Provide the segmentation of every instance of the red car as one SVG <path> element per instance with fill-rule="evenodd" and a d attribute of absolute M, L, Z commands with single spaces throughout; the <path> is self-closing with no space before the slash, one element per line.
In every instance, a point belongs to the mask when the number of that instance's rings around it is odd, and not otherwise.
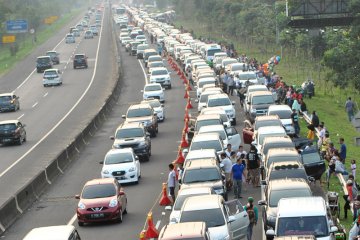
<path fill-rule="evenodd" d="M 82 226 L 86 223 L 98 222 L 115 220 L 121 223 L 123 219 L 123 214 L 127 213 L 126 206 L 127 208 L 127 198 L 125 193 L 123 189 L 119 183 L 113 178 L 106 178 L 104 179 L 94 179 L 87 182 L 84 187 L 82 191 L 81 195 L 75 195 L 76 199 L 80 199 L 78 205 L 77 211 L 78 225 Z"/>

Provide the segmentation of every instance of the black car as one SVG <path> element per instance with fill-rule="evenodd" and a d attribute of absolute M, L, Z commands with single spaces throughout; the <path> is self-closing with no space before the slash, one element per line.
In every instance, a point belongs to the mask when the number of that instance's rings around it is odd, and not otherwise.
<path fill-rule="evenodd" d="M 307 175 L 312 177 L 316 180 L 320 180 L 322 175 L 326 170 L 325 162 L 324 160 L 319 153 L 316 147 L 312 146 L 310 147 L 304 148 L 306 149 L 299 151 L 301 152 L 301 156 L 302 164 L 304 165 Z"/>
<path fill-rule="evenodd" d="M 26 142 L 26 136 L 25 125 L 23 124 L 18 120 L 9 120 L 5 121 L 1 121 L 0 124 L 0 144 L 12 144 L 16 143 L 16 144 L 20 145 L 24 142 Z"/>
<path fill-rule="evenodd" d="M 73 68 L 75 69 L 81 67 L 88 68 L 87 57 L 85 54 L 75 54 L 73 61 Z"/>
<path fill-rule="evenodd" d="M 12 93 L 2 93 L 4 94 L 0 94 L 0 112 L 11 111 L 15 111 L 20 109 L 19 97 Z"/>
<path fill-rule="evenodd" d="M 36 68 L 38 73 L 42 72 L 47 69 L 51 69 L 53 67 L 53 63 L 50 56 L 41 56 L 37 58 L 36 64 Z"/>

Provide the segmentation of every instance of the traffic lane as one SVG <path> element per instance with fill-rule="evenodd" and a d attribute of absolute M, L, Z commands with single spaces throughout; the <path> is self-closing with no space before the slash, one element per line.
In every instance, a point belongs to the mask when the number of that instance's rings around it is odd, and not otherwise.
<path fill-rule="evenodd" d="M 15 161 L 19 158 L 57 124 L 58 121 L 73 107 L 90 83 L 93 74 L 96 55 L 97 46 L 99 39 L 92 39 L 94 40 L 85 41 L 77 47 L 81 51 L 87 50 L 89 53 L 89 69 L 83 69 L 73 70 L 70 63 L 71 67 L 63 71 L 63 85 L 54 87 L 43 87 L 41 74 L 34 75 L 31 80 L 27 82 L 25 87 L 19 90 L 24 93 L 25 98 L 23 102 L 22 109 L 31 109 L 24 114 L 21 119 L 26 125 L 26 129 L 28 134 L 27 140 L 29 141 L 21 148 L 17 149 L 16 153 L 10 150 L 9 155 L 4 155 L 5 160 L 0 167 L 0 173 L 9 167 Z M 1 115 L 6 119 L 10 119 L 5 115 Z M 32 97 L 25 97 L 28 95 L 32 95 Z"/>
<path fill-rule="evenodd" d="M 123 63 L 124 74 L 123 81 L 123 85 L 118 105 L 111 116 L 90 142 L 86 150 L 82 152 L 79 159 L 73 163 L 63 176 L 53 183 L 52 188 L 6 233 L 6 239 L 18 239 L 26 234 L 31 228 L 35 227 L 59 224 L 66 224 L 74 214 L 77 206 L 77 201 L 71 197 L 80 192 L 85 182 L 90 179 L 96 177 L 100 177 L 101 166 L 98 162 L 102 160 L 105 154 L 110 148 L 112 143 L 108 137 L 113 134 L 118 124 L 122 121 L 120 117 L 122 113 L 126 111 L 130 102 L 138 102 L 141 98 L 140 91 L 144 84 L 144 80 L 143 73 L 139 70 L 139 65 L 133 65 L 137 61 L 130 57 L 124 56 Z M 183 112 L 168 105 L 172 102 L 178 103 L 183 101 L 181 94 L 175 99 L 171 101 L 168 97 L 166 107 L 168 119 L 159 125 L 159 133 L 158 137 L 152 139 L 153 155 L 150 162 L 141 163 L 142 177 L 138 185 L 128 185 L 124 187 L 128 196 L 129 203 L 128 210 L 129 214 L 124 217 L 124 221 L 122 225 L 114 224 L 98 224 L 91 226 L 78 229 L 83 239 L 101 239 L 105 237 L 112 239 L 117 239 L 119 235 L 124 239 L 135 239 L 146 218 L 147 212 L 152 206 L 154 202 L 161 190 L 161 183 L 166 179 L 163 175 L 167 175 L 167 164 L 175 158 L 175 152 L 180 134 L 174 132 L 174 122 L 171 120 L 179 120 L 177 114 Z M 174 141 L 168 138 L 164 138 L 164 134 L 173 134 L 175 137 Z M 176 93 L 176 84 L 174 84 L 174 89 L 170 90 L 172 93 Z M 163 169 L 164 174 L 160 173 L 159 169 Z M 180 83 L 180 94 L 183 88 Z M 126 57 L 133 61 L 125 61 Z M 178 124 L 183 124 L 181 118 Z M 183 110 L 183 103 L 179 110 Z M 164 150 L 159 152 L 157 148 Z"/>
<path fill-rule="evenodd" d="M 22 60 L 17 63 L 10 71 L 0 76 L 0 85 L 3 92 L 10 92 L 17 88 L 31 73 L 35 73 L 34 68 L 35 69 L 36 65 L 35 61 L 38 56 L 42 56 L 48 51 L 53 49 L 57 50 L 56 47 L 63 42 L 65 36 L 69 31 L 70 27 L 74 26 L 84 17 L 85 11 L 79 14 L 72 19 L 69 23 L 64 25 L 64 27 L 56 31 L 53 36 L 49 38 L 46 42 L 40 45 L 32 52 L 26 57 Z"/>

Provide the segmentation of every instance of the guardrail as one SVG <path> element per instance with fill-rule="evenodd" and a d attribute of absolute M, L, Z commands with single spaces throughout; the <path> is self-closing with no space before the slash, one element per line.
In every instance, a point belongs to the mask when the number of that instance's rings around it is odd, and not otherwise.
<path fill-rule="evenodd" d="M 22 214 L 26 210 L 37 200 L 59 175 L 63 174 L 66 169 L 72 161 L 76 160 L 82 149 L 86 146 L 88 141 L 102 124 L 106 120 L 107 116 L 111 113 L 112 109 L 116 104 L 117 100 L 120 96 L 122 75 L 121 63 L 119 43 L 116 33 L 116 29 L 112 19 L 111 10 L 110 13 L 109 23 L 112 28 L 113 46 L 116 55 L 118 67 L 115 76 L 118 78 L 114 84 L 112 93 L 109 95 L 97 114 L 89 121 L 78 135 L 68 144 L 66 148 L 57 155 L 44 169 L 39 172 L 21 189 L 13 196 L 8 199 L 0 208 L 0 235 L 6 231 Z"/>

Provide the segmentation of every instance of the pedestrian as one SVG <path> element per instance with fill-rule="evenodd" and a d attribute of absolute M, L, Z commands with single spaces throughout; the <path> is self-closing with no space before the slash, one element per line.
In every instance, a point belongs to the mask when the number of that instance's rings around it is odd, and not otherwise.
<path fill-rule="evenodd" d="M 222 85 L 223 83 L 223 89 L 224 93 L 227 93 L 228 85 L 229 73 L 227 72 L 225 72 L 223 79 Z"/>
<path fill-rule="evenodd" d="M 301 106 L 295 96 L 293 102 L 291 109 L 292 108 L 294 111 L 295 109 L 298 114 L 301 110 Z"/>
<path fill-rule="evenodd" d="M 315 129 L 313 125 L 311 124 L 306 127 L 308 128 L 307 139 L 308 139 L 312 142 L 314 141 L 315 135 Z"/>
<path fill-rule="evenodd" d="M 235 87 L 235 83 L 234 76 L 233 74 L 230 74 L 230 76 L 228 80 L 228 94 L 232 96 L 233 95 L 233 91 Z"/>
<path fill-rule="evenodd" d="M 354 177 L 355 179 L 356 175 L 356 162 L 353 158 L 353 160 L 351 160 L 351 168 L 352 174 Z"/>
<path fill-rule="evenodd" d="M 258 211 L 257 207 L 253 205 L 254 200 L 253 197 L 248 197 L 248 202 L 245 207 L 244 205 L 244 209 L 247 213 L 249 218 L 249 224 L 247 234 L 247 240 L 251 240 L 252 239 L 253 227 L 257 224 L 258 218 Z"/>
<path fill-rule="evenodd" d="M 311 122 L 314 127 L 317 128 L 319 127 L 319 121 L 320 123 L 319 118 L 317 115 L 316 111 L 313 111 L 311 117 Z"/>
<path fill-rule="evenodd" d="M 232 145 L 230 143 L 228 144 L 227 145 L 225 152 L 228 158 L 232 157 L 231 156 L 232 149 Z"/>
<path fill-rule="evenodd" d="M 331 140 L 329 136 L 329 133 L 325 133 L 325 136 L 322 140 L 321 145 L 321 149 L 320 147 L 322 157 L 325 158 L 326 153 L 327 154 L 330 142 L 331 142 Z"/>
<path fill-rule="evenodd" d="M 239 145 L 239 147 L 237 151 L 237 158 L 241 156 L 241 154 L 244 154 L 246 157 L 247 153 L 243 148 L 243 145 Z"/>
<path fill-rule="evenodd" d="M 172 203 L 176 202 L 175 201 L 175 195 L 176 177 L 175 168 L 174 164 L 171 163 L 168 165 L 169 169 L 168 180 L 167 182 L 169 190 L 169 193 L 172 199 Z"/>
<path fill-rule="evenodd" d="M 335 155 L 334 155 L 333 159 L 335 159 L 335 173 L 341 173 L 343 175 L 349 175 L 349 174 L 346 169 L 345 166 L 340 159 L 339 155 L 337 151 L 335 151 Z"/>
<path fill-rule="evenodd" d="M 344 218 L 347 219 L 347 214 L 348 210 L 352 209 L 350 208 L 350 204 L 353 200 L 352 189 L 353 184 L 352 180 L 348 179 L 346 183 L 346 187 L 348 194 L 344 195 L 343 194 L 344 201 L 345 199 L 344 210 Z"/>
<path fill-rule="evenodd" d="M 151 45 L 152 43 L 153 45 L 154 39 L 154 38 L 152 34 L 150 34 Z"/>
<path fill-rule="evenodd" d="M 231 176 L 232 166 L 233 164 L 230 159 L 225 152 L 221 153 L 221 159 L 222 169 L 223 169 L 225 174 L 225 178 L 226 186 L 230 189 L 232 184 L 231 183 Z"/>
<path fill-rule="evenodd" d="M 291 115 L 292 123 L 293 126 L 295 131 L 295 137 L 299 137 L 300 131 L 299 118 L 297 112 L 297 110 L 293 108 L 292 111 L 293 111 Z"/>
<path fill-rule="evenodd" d="M 341 137 L 339 140 L 340 148 L 339 152 L 341 161 L 345 164 L 345 162 L 347 150 L 346 144 L 344 142 L 344 138 Z"/>
<path fill-rule="evenodd" d="M 248 173 L 248 177 L 254 188 L 255 187 L 259 187 L 259 180 L 260 174 L 259 170 L 260 166 L 260 160 L 256 147 L 253 145 L 251 145 L 251 148 L 246 158 L 247 160 L 247 164 L 246 162 Z"/>
<path fill-rule="evenodd" d="M 345 104 L 345 108 L 348 116 L 349 121 L 351 122 L 354 116 L 354 103 L 351 98 L 352 97 L 349 97 L 346 102 Z"/>
<path fill-rule="evenodd" d="M 302 114 L 306 114 L 307 116 L 307 106 L 303 99 L 299 100 L 300 102 L 300 110 Z"/>
<path fill-rule="evenodd" d="M 233 164 L 237 163 L 236 162 L 237 157 L 236 156 L 236 152 L 234 151 L 232 151 L 230 155 L 230 159 Z"/>
<path fill-rule="evenodd" d="M 246 167 L 246 165 L 242 162 L 240 158 L 238 158 L 236 164 L 233 165 L 231 169 L 231 176 L 233 180 L 234 194 L 235 198 L 237 199 L 242 198 L 241 194 L 242 184 L 242 178 L 243 172 Z"/>

